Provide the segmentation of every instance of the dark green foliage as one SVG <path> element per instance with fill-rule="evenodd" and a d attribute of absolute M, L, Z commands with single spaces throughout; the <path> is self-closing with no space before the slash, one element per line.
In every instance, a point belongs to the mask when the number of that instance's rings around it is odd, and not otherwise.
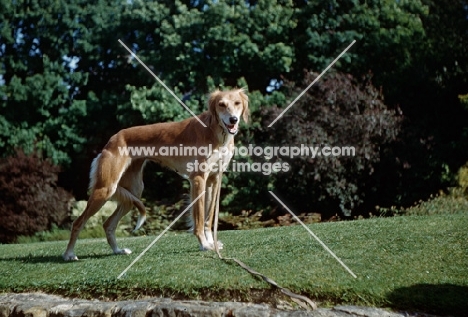
<path fill-rule="evenodd" d="M 69 204 L 72 196 L 63 189 L 57 186 L 57 175 L 60 169 L 47 160 L 43 160 L 35 153 L 28 156 L 21 151 L 17 151 L 15 156 L 8 157 L 0 161 L 0 190 L 2 194 L 0 198 L 0 243 L 13 242 L 20 235 L 32 235 L 36 233 L 51 229 L 53 225 L 62 225 L 69 217 Z"/>
<path fill-rule="evenodd" d="M 243 86 L 248 87 L 253 118 L 237 138 L 239 144 L 262 144 L 268 140 L 277 143 L 304 138 L 313 143 L 322 142 L 320 135 L 297 135 L 305 131 L 299 127 L 281 129 L 275 140 L 264 131 L 266 120 L 262 112 L 272 106 L 285 107 L 297 91 L 291 94 L 285 86 L 286 78 L 294 87 L 305 87 L 303 70 L 320 73 L 353 39 L 358 41 L 333 67 L 337 72 L 352 74 L 358 87 L 366 84 L 359 78 L 373 74 L 373 84 L 381 90 L 390 109 L 400 108 L 405 116 L 397 142 L 382 146 L 396 130 L 368 141 L 374 145 L 371 151 L 367 147 L 355 161 L 340 165 L 342 172 L 328 174 L 328 170 L 303 161 L 287 177 L 295 178 L 305 186 L 297 190 L 307 194 L 313 205 L 332 213 L 339 210 L 332 206 L 342 205 L 341 210 L 373 209 L 376 204 L 388 206 L 399 204 L 407 205 L 453 183 L 455 171 L 468 160 L 467 113 L 456 96 L 466 93 L 468 29 L 466 0 L 457 0 L 448 4 L 430 0 L 404 1 L 338 1 L 334 0 L 302 1 L 283 0 L 235 1 L 98 1 L 0 1 L 0 149 L 4 156 L 11 155 L 18 146 L 28 152 L 35 149 L 65 167 L 61 182 L 80 199 L 85 199 L 90 163 L 111 136 L 122 128 L 134 125 L 187 118 L 188 114 L 117 41 L 122 39 L 196 114 L 206 110 L 206 94 L 216 87 Z M 267 177 L 258 173 L 229 173 L 223 192 L 223 206 L 236 214 L 245 209 L 261 209 L 273 205 L 266 190 L 276 188 L 287 193 L 286 179 Z M 147 177 L 145 196 L 158 200 L 168 197 L 176 201 L 181 192 L 168 192 L 167 187 L 180 185 L 176 174 L 158 171 L 155 177 Z M 330 130 L 332 121 L 342 124 L 350 117 L 351 105 L 323 124 L 323 135 L 335 137 L 333 144 L 349 142 L 347 130 L 335 134 Z M 328 186 L 312 191 L 308 186 L 311 177 L 320 177 Z M 307 170 L 308 178 L 293 173 Z M 374 159 L 380 145 L 381 161 Z M 363 121 L 356 123 L 363 128 L 367 122 Z"/>
<path fill-rule="evenodd" d="M 372 179 L 376 166 L 380 160 L 381 146 L 386 146 L 398 136 L 401 115 L 398 111 L 389 109 L 383 102 L 381 94 L 372 85 L 370 79 L 360 84 L 350 75 L 332 73 L 312 87 L 287 113 L 270 128 L 261 129 L 266 143 L 277 145 L 305 145 L 320 148 L 320 153 L 313 158 L 312 153 L 293 159 L 286 157 L 280 158 L 290 163 L 291 172 L 276 174 L 275 188 L 288 197 L 288 201 L 297 206 L 299 212 L 309 212 L 319 210 L 328 216 L 342 213 L 348 216 L 363 202 L 367 190 L 372 186 Z M 267 120 L 274 120 L 283 109 L 274 107 L 264 111 Z M 324 151 L 327 146 L 344 153 L 338 156 L 329 155 Z M 308 73 L 304 79 L 304 86 L 314 80 L 318 74 Z M 292 94 L 297 95 L 302 91 L 303 87 L 291 87 Z M 353 151 L 354 155 L 345 155 L 348 149 Z"/>
<path fill-rule="evenodd" d="M 422 2 L 427 6 L 429 14 L 420 16 L 425 34 L 418 42 L 418 46 L 411 51 L 412 61 L 406 68 L 385 76 L 375 73 L 379 78 L 378 84 L 382 84 L 387 104 L 399 104 L 405 117 L 398 142 L 384 154 L 381 164 L 383 173 L 380 173 L 381 185 L 376 195 L 383 198 L 379 204 L 387 206 L 393 204 L 409 206 L 420 199 L 425 199 L 440 190 L 456 184 L 455 176 L 458 168 L 466 162 L 468 157 L 468 135 L 466 131 L 468 114 L 456 96 L 466 93 L 468 65 L 468 18 L 468 2 L 464 0 L 443 3 L 439 1 L 425 0 Z M 383 64 L 387 63 L 387 59 L 383 59 Z"/>
<path fill-rule="evenodd" d="M 81 86 L 86 85 L 87 73 L 71 72 L 66 62 L 68 58 L 73 58 L 73 28 L 77 28 L 79 24 L 73 17 L 76 6 L 58 2 L 47 3 L 47 10 L 38 2 L 24 3 L 1 1 L 2 11 L 0 15 L 0 37 L 2 45 L 0 51 L 0 72 L 4 84 L 0 85 L 0 146 L 4 156 L 13 154 L 15 148 L 22 148 L 28 153 L 37 150 L 53 160 L 57 164 L 70 164 L 73 155 L 80 149 L 85 137 L 77 130 L 79 121 L 86 115 L 86 103 L 75 97 Z"/>
<path fill-rule="evenodd" d="M 296 76 L 302 75 L 298 71 L 305 69 L 318 71 L 324 69 L 352 40 L 357 40 L 355 47 L 338 62 L 339 67 L 344 67 L 348 70 L 358 71 L 359 76 L 366 70 L 371 70 L 379 75 L 379 80 L 383 79 L 404 69 L 413 62 L 413 52 L 424 40 L 424 30 L 421 19 L 427 14 L 428 8 L 419 1 L 395 1 L 391 0 L 358 2 L 354 1 L 320 0 L 318 1 L 297 1 L 298 7 L 296 17 L 298 24 L 295 30 L 294 35 L 296 50 Z M 301 77 L 295 77 L 300 81 Z"/>

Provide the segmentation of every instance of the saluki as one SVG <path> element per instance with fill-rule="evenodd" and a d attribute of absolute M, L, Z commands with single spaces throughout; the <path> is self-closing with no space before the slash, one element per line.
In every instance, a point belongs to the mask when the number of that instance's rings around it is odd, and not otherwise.
<path fill-rule="evenodd" d="M 84 211 L 73 223 L 69 242 L 63 257 L 66 261 L 78 260 L 74 248 L 79 234 L 90 217 L 97 213 L 107 200 L 115 200 L 118 204 L 116 209 L 103 225 L 109 245 L 115 254 L 130 254 L 131 250 L 118 247 L 115 235 L 117 225 L 121 218 L 135 206 L 140 211 L 135 230 L 141 227 L 147 217 L 145 207 L 140 199 L 143 189 L 143 169 L 147 161 L 154 161 L 179 173 L 190 180 L 190 193 L 192 202 L 205 191 L 204 195 L 192 206 L 194 228 L 193 232 L 197 238 L 201 250 L 214 250 L 212 227 L 214 211 L 218 202 L 217 189 L 220 184 L 218 169 L 228 164 L 233 154 L 231 150 L 227 151 L 221 149 L 234 148 L 234 137 L 238 131 L 241 116 L 246 123 L 249 115 L 248 97 L 242 88 L 226 91 L 217 90 L 210 94 L 208 104 L 208 111 L 202 113 L 198 117 L 205 127 L 194 117 L 179 122 L 159 123 L 123 129 L 111 137 L 101 153 L 92 161 L 90 175 L 90 196 Z M 158 151 L 170 147 L 188 147 L 193 148 L 208 147 L 213 150 L 206 154 L 199 154 L 203 151 L 191 151 L 190 155 L 166 155 L 155 155 Z M 153 155 L 132 152 L 128 150 L 143 147 L 155 149 Z M 223 246 L 219 242 L 218 249 Z M 214 166 L 218 168 L 206 169 Z"/>

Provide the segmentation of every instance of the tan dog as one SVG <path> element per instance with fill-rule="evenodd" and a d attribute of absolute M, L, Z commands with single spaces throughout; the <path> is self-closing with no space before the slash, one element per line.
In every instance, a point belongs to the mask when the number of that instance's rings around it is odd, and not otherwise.
<path fill-rule="evenodd" d="M 74 221 L 69 242 L 63 257 L 66 261 L 79 260 L 74 252 L 74 247 L 80 232 L 89 218 L 95 214 L 109 200 L 118 201 L 118 207 L 104 224 L 107 240 L 115 254 L 131 254 L 130 249 L 120 249 L 116 243 L 115 232 L 118 222 L 134 205 L 139 211 L 139 217 L 135 229 L 136 230 L 144 223 L 146 216 L 145 207 L 140 199 L 143 189 L 142 171 L 147 160 L 154 161 L 179 173 L 190 180 L 192 201 L 205 191 L 206 192 L 193 206 L 194 233 L 199 242 L 201 250 L 214 250 L 212 227 L 218 184 L 218 165 L 221 161 L 226 167 L 232 156 L 232 151 L 222 151 L 227 147 L 233 148 L 234 136 L 238 131 L 239 122 L 241 117 L 247 122 L 248 118 L 248 98 L 242 89 L 222 92 L 218 90 L 210 94 L 208 110 L 197 117 L 208 127 L 203 126 L 196 118 L 190 118 L 180 122 L 160 123 L 124 129 L 112 136 L 102 151 L 94 160 L 91 166 L 90 179 L 91 194 L 84 213 Z M 188 155 L 171 154 L 167 155 L 154 155 L 170 148 L 190 148 L 211 147 L 212 151 L 206 155 L 193 151 Z M 127 149 L 142 147 L 155 151 L 152 155 L 142 151 L 137 155 Z M 223 247 L 219 242 L 218 247 Z"/>

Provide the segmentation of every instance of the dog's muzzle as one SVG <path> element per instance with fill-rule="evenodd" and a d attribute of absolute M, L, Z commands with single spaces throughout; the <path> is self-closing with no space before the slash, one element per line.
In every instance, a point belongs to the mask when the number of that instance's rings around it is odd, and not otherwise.
<path fill-rule="evenodd" d="M 238 130 L 238 125 L 239 119 L 235 116 L 231 116 L 229 119 L 229 123 L 223 122 L 228 132 L 233 135 L 237 134 Z"/>

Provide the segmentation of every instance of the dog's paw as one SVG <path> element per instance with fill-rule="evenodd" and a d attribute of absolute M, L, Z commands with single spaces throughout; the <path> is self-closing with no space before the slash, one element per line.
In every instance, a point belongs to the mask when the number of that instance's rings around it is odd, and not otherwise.
<path fill-rule="evenodd" d="M 118 249 L 114 251 L 114 254 L 119 255 L 128 255 L 132 253 L 133 252 L 129 249 L 125 248 L 123 249 Z"/>
<path fill-rule="evenodd" d="M 217 243 L 219 251 L 220 250 L 222 250 L 224 246 L 224 244 L 220 241 L 218 239 Z M 212 250 L 216 250 L 215 249 L 214 243 L 211 243 Z"/>
<path fill-rule="evenodd" d="M 66 261 L 77 261 L 79 260 L 77 256 L 73 253 L 68 254 L 66 253 L 63 254 L 63 259 Z"/>
<path fill-rule="evenodd" d="M 214 243 L 207 243 L 209 244 L 199 246 L 201 252 L 202 251 L 213 251 L 215 250 Z M 217 241 L 219 250 L 223 249 L 224 244 L 220 241 Z"/>
<path fill-rule="evenodd" d="M 210 243 L 208 243 L 204 245 L 202 244 L 201 243 L 199 247 L 200 251 L 210 251 L 214 250 L 214 245 Z"/>

